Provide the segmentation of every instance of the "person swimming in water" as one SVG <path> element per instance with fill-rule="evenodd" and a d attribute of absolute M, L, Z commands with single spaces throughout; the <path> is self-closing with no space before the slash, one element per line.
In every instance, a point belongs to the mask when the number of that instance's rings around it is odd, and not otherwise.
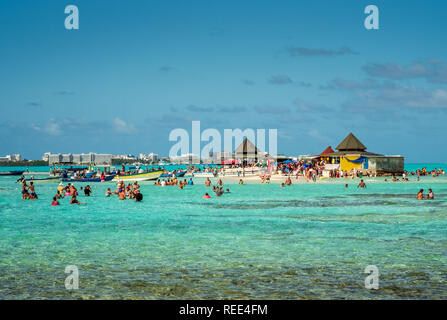
<path fill-rule="evenodd" d="M 239 183 L 240 185 L 244 184 L 243 180 L 241 179 L 240 178 Z"/>
<path fill-rule="evenodd" d="M 56 206 L 61 204 L 59 202 L 56 197 L 57 196 L 53 197 L 53 201 L 51 203 L 52 206 Z"/>
<path fill-rule="evenodd" d="M 208 193 L 204 193 L 206 194 L 201 198 L 206 199 L 207 199 L 211 198 L 209 194 Z"/>
<path fill-rule="evenodd" d="M 426 199 L 433 200 L 434 200 L 434 194 L 431 188 L 429 189 L 428 190 L 428 194 L 426 198 Z"/>

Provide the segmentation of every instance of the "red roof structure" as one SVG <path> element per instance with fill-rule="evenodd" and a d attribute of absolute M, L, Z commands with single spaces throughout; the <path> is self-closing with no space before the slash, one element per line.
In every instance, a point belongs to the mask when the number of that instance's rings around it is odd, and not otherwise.
<path fill-rule="evenodd" d="M 328 146 L 320 155 L 320 156 L 332 153 L 334 153 L 334 150 L 330 147 L 332 146 Z"/>

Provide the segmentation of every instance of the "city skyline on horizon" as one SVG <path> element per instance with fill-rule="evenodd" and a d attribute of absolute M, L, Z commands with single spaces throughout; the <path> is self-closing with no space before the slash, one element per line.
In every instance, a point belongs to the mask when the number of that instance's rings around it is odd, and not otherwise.
<path fill-rule="evenodd" d="M 3 113 L 0 122 L 0 154 L 20 154 L 27 159 L 40 159 L 45 152 L 75 153 L 90 152 L 121 154 L 157 153 L 160 157 L 167 156 L 175 142 L 169 141 L 169 133 L 178 127 L 191 132 L 191 121 L 201 121 L 202 129 L 213 128 L 222 133 L 224 129 L 278 129 L 278 154 L 293 156 L 321 153 L 327 146 L 335 147 L 350 131 L 372 152 L 404 156 L 407 163 L 446 163 L 447 151 L 441 149 L 447 118 L 447 43 L 443 40 L 447 26 L 443 14 L 447 9 L 447 4 L 433 0 L 422 3 L 408 3 L 404 1 L 346 1 L 342 6 L 332 1 L 300 2 L 287 0 L 281 3 L 246 1 L 211 2 L 202 0 L 189 4 L 178 1 L 167 3 L 136 1 L 124 5 L 119 0 L 90 2 L 82 0 L 62 4 L 47 0 L 36 2 L 25 0 L 20 2 L 0 3 L 1 38 L 0 67 L 0 105 Z M 365 30 L 365 6 L 375 4 L 380 10 L 380 30 Z M 64 9 L 69 3 L 79 7 L 79 30 L 66 30 Z"/>

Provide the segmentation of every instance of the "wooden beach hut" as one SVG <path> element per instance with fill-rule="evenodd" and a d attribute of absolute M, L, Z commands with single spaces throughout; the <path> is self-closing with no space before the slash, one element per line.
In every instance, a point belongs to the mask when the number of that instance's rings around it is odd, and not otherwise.
<path fill-rule="evenodd" d="M 259 151 L 257 147 L 247 138 L 245 138 L 242 142 L 235 150 L 234 154 L 234 158 L 243 161 L 244 163 L 257 162 L 259 158 L 263 157 L 264 153 Z"/>
<path fill-rule="evenodd" d="M 322 156 L 327 160 L 326 163 L 330 164 L 330 166 L 340 170 L 348 172 L 352 170 L 366 170 L 373 171 L 377 174 L 381 174 L 392 173 L 399 174 L 403 173 L 404 167 L 404 157 L 400 156 L 388 156 L 381 154 L 374 153 L 366 151 L 367 148 L 353 133 L 349 133 L 336 148 L 337 152 L 327 153 Z"/>

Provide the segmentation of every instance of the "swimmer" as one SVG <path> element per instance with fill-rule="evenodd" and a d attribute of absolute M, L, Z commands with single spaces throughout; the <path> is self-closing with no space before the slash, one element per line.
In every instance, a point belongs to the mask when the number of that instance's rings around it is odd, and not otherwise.
<path fill-rule="evenodd" d="M 227 187 L 226 192 L 226 193 L 230 193 L 230 191 Z"/>
<path fill-rule="evenodd" d="M 348 188 L 348 184 L 345 184 L 345 188 Z"/>
<path fill-rule="evenodd" d="M 52 206 L 55 206 L 60 205 L 60 204 L 57 199 L 56 197 L 57 196 L 53 197 L 53 201 L 51 203 Z"/>
<path fill-rule="evenodd" d="M 284 187 L 285 185 L 285 183 L 281 183 L 280 186 L 280 187 Z"/>
<path fill-rule="evenodd" d="M 244 184 L 243 180 L 241 179 L 240 178 L 239 183 L 240 185 Z"/>
<path fill-rule="evenodd" d="M 106 197 L 110 197 L 112 194 L 111 190 L 109 187 L 106 192 Z"/>
<path fill-rule="evenodd" d="M 209 194 L 208 193 L 204 193 L 206 194 L 201 198 L 206 199 L 207 199 L 211 198 Z"/>

